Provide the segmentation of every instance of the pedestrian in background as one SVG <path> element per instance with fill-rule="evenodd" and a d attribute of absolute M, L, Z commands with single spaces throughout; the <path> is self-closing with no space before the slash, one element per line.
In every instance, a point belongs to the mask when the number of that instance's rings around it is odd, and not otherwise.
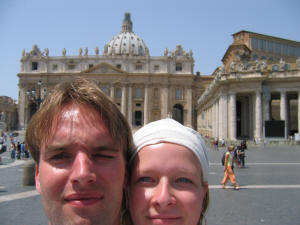
<path fill-rule="evenodd" d="M 237 152 L 238 157 L 240 166 L 243 168 L 245 167 L 245 149 L 243 143 L 243 141 L 240 145 L 240 146 Z"/>
<path fill-rule="evenodd" d="M 16 156 L 16 145 L 12 142 L 11 141 L 10 147 L 11 155 L 11 159 L 14 160 L 15 160 Z"/>
<path fill-rule="evenodd" d="M 228 150 L 225 155 L 224 172 L 224 176 L 222 182 L 222 187 L 224 190 L 227 182 L 228 182 L 229 178 L 231 182 L 234 187 L 235 190 L 239 190 L 239 186 L 236 182 L 236 178 L 232 168 L 233 162 L 232 152 L 234 151 L 235 147 L 236 146 L 232 145 L 228 147 Z"/>

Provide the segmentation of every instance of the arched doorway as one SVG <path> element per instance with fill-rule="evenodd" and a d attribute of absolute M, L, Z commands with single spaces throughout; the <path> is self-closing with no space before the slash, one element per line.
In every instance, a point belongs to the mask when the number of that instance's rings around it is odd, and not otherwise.
<path fill-rule="evenodd" d="M 179 104 L 175 104 L 173 107 L 172 116 L 172 118 L 182 124 L 184 124 L 183 115 L 183 106 Z"/>
<path fill-rule="evenodd" d="M 142 112 L 140 111 L 135 111 L 134 120 L 134 124 L 137 126 L 142 126 L 143 125 L 142 120 Z"/>

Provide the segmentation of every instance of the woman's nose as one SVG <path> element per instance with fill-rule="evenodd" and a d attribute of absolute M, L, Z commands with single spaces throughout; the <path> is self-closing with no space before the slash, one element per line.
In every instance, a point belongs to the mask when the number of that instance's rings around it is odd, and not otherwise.
<path fill-rule="evenodd" d="M 167 180 L 161 180 L 155 188 L 154 192 L 153 190 L 152 202 L 155 206 L 160 207 L 165 207 L 170 206 L 176 203 L 176 199 L 173 193 L 172 187 L 171 186 Z"/>
<path fill-rule="evenodd" d="M 82 185 L 94 183 L 96 180 L 96 175 L 93 166 L 94 166 L 92 161 L 85 152 L 78 152 L 75 157 L 73 163 L 72 167 L 71 182 L 73 183 L 77 183 Z"/>

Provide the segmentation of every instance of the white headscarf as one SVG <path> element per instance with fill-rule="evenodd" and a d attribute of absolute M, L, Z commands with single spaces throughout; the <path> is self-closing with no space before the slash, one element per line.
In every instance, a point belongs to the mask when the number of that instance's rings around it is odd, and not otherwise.
<path fill-rule="evenodd" d="M 137 153 L 144 147 L 148 145 L 156 144 L 164 142 L 172 143 L 184 146 L 193 152 L 196 156 L 200 162 L 202 168 L 203 178 L 204 182 L 207 182 L 209 166 L 209 163 L 207 153 L 207 149 L 205 143 L 200 134 L 196 131 L 188 127 L 184 126 L 176 121 L 172 119 L 168 118 L 152 122 L 146 125 L 137 131 L 134 135 L 134 140 L 135 148 L 132 152 L 130 162 L 131 162 Z"/>

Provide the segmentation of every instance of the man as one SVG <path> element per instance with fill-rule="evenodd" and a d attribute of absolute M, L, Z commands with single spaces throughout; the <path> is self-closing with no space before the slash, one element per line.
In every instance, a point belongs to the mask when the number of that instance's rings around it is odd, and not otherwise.
<path fill-rule="evenodd" d="M 119 225 L 124 185 L 126 181 L 126 168 L 128 151 L 132 146 L 132 136 L 130 128 L 125 118 L 120 112 L 115 104 L 111 102 L 97 86 L 83 79 L 78 78 L 70 83 L 64 83 L 57 86 L 51 95 L 46 98 L 38 112 L 34 115 L 29 124 L 26 133 L 26 142 L 32 156 L 36 162 L 36 187 L 41 195 L 45 212 L 48 217 L 50 225 Z"/>

